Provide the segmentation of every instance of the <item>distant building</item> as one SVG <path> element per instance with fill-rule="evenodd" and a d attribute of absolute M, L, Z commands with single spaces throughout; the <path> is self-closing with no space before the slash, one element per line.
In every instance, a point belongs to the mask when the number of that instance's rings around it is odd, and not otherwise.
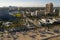
<path fill-rule="evenodd" d="M 35 16 L 34 12 L 31 12 L 31 16 Z"/>
<path fill-rule="evenodd" d="M 59 17 L 60 15 L 60 7 L 59 9 Z"/>
<path fill-rule="evenodd" d="M 41 16 L 45 15 L 45 10 L 36 10 L 33 12 L 31 12 L 31 16 L 41 17 Z"/>
<path fill-rule="evenodd" d="M 41 17 L 45 15 L 45 10 L 40 10 L 39 12 L 38 10 L 37 16 L 40 17 Z"/>
<path fill-rule="evenodd" d="M 35 12 L 36 17 L 39 11 L 37 9 Z"/>
<path fill-rule="evenodd" d="M 53 3 L 48 3 L 50 4 L 46 4 L 46 10 L 45 8 L 46 12 L 47 13 L 52 13 L 53 11 Z"/>
<path fill-rule="evenodd" d="M 58 16 L 59 16 L 59 9 L 55 9 L 54 12 L 55 10 L 55 15 Z"/>

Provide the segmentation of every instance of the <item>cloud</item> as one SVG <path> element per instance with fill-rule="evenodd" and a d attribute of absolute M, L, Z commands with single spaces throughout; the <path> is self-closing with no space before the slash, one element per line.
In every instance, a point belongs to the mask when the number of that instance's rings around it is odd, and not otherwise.
<path fill-rule="evenodd" d="M 47 0 L 0 0 L 0 6 L 12 6 L 10 5 L 14 6 L 18 6 L 27 7 L 40 7 L 45 6 L 46 3 L 53 2 L 54 4 L 54 6 L 60 6 L 59 4 L 60 4 L 58 1 L 58 0 L 57 1 Z"/>
<path fill-rule="evenodd" d="M 13 6 L 17 6 L 28 7 L 33 7 L 34 6 L 35 7 L 44 6 L 40 4 L 42 3 L 36 2 L 6 2 L 8 3 L 4 2 L 6 3 L 2 2 L 4 3 L 0 3 L 0 6 L 8 6 L 12 5 Z"/>

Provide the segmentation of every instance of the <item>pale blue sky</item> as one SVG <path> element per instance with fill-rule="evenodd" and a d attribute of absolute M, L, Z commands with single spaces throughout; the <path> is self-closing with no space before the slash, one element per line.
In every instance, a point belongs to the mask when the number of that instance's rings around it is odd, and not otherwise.
<path fill-rule="evenodd" d="M 46 3 L 49 3 L 51 2 L 55 5 L 53 6 L 57 6 L 60 7 L 60 0 L 0 0 L 0 7 L 5 6 L 14 6 L 27 7 L 44 7 Z"/>

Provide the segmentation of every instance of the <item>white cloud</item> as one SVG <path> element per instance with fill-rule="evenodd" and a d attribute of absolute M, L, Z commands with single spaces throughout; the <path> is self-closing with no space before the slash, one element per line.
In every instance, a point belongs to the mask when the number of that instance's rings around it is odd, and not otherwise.
<path fill-rule="evenodd" d="M 45 3 L 45 0 L 43 4 L 43 1 L 36 0 L 34 1 L 35 0 L 31 1 L 27 1 L 29 2 L 22 0 L 24 1 L 20 0 L 0 0 L 0 6 L 12 6 L 10 5 L 14 6 L 18 6 L 27 7 L 40 7 L 45 6 L 46 3 L 50 3 L 46 1 Z M 54 6 L 60 6 L 58 3 L 53 2 L 54 4 Z M 50 2 L 51 2 L 51 1 L 50 0 Z"/>
<path fill-rule="evenodd" d="M 34 6 L 35 7 L 44 6 L 40 4 L 42 3 L 36 2 L 4 2 L 6 3 L 2 2 L 4 3 L 0 3 L 0 6 L 8 6 L 10 5 L 14 6 L 18 6 L 29 7 L 33 7 Z"/>

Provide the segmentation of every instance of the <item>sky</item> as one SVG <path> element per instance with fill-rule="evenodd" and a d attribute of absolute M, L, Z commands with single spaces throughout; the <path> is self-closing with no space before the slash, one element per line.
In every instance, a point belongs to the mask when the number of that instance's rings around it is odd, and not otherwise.
<path fill-rule="evenodd" d="M 53 3 L 54 7 L 60 7 L 60 0 L 0 0 L 0 7 L 7 6 L 12 6 L 25 7 L 46 7 L 44 6 L 48 3 Z"/>

